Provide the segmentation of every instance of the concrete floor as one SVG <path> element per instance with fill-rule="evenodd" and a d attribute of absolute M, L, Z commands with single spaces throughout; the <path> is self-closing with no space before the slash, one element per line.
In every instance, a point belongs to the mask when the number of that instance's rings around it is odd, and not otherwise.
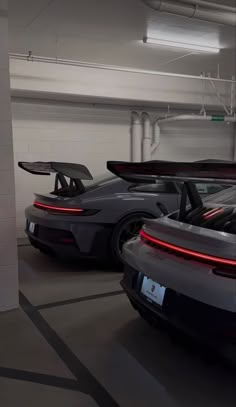
<path fill-rule="evenodd" d="M 218 364 L 211 365 L 198 355 L 170 341 L 166 333 L 155 330 L 142 321 L 130 305 L 119 284 L 121 275 L 108 270 L 100 270 L 91 265 L 67 265 L 43 256 L 30 247 L 24 247 L 19 249 L 20 263 L 20 295 L 21 309 L 0 315 L 0 407 L 45 407 L 49 406 L 66 407 L 116 407 L 153 407 L 205 407 L 236 407 L 236 380 L 235 373 L 229 371 Z"/>

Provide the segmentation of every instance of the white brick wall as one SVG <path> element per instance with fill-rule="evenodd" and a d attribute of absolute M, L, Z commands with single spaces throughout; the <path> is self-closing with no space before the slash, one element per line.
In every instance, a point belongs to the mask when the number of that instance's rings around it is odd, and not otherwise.
<path fill-rule="evenodd" d="M 185 122 L 173 122 L 162 126 L 161 133 L 161 139 L 162 141 L 156 154 L 156 158 L 163 159 L 171 159 L 191 161 L 198 160 L 206 158 L 232 160 L 233 158 L 233 124 L 229 125 L 223 122 L 201 122 L 187 121 Z"/>
<path fill-rule="evenodd" d="M 0 213 L 0 311 L 12 309 L 18 307 L 18 283 L 17 260 L 16 237 L 16 225 L 15 218 L 16 214 L 15 207 L 14 173 L 13 158 L 12 133 L 10 98 L 9 71 L 8 64 L 8 23 L 6 15 L 7 7 L 7 1 L 0 0 L 0 90 L 0 160 L 0 206 L 1 210 Z"/>
<path fill-rule="evenodd" d="M 30 161 L 43 160 L 49 160 L 79 162 L 87 165 L 94 176 L 103 175 L 106 171 L 106 163 L 107 159 L 129 160 L 130 154 L 130 139 L 129 135 L 130 119 L 130 113 L 128 108 L 118 109 L 113 108 L 91 107 L 71 105 L 14 102 L 12 106 L 13 116 L 13 130 L 16 180 L 17 218 L 17 231 L 18 237 L 23 237 L 25 221 L 24 216 L 24 208 L 33 202 L 33 192 L 49 192 L 53 186 L 53 177 L 34 176 L 26 173 L 17 167 L 17 161 L 22 160 Z M 161 133 L 161 143 L 153 158 L 176 160 L 194 160 L 206 158 L 232 159 L 233 144 L 232 127 L 221 123 L 177 122 L 163 126 Z"/>

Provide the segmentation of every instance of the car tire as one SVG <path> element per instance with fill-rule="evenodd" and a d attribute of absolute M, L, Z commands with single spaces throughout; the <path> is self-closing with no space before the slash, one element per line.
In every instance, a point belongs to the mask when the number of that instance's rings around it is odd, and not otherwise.
<path fill-rule="evenodd" d="M 154 217 L 150 214 L 142 212 L 131 214 L 124 218 L 115 226 L 112 234 L 111 243 L 111 254 L 113 264 L 119 268 L 123 268 L 123 262 L 121 254 L 122 247 L 124 243 L 136 235 L 137 235 L 143 224 L 142 218 L 152 218 Z"/>

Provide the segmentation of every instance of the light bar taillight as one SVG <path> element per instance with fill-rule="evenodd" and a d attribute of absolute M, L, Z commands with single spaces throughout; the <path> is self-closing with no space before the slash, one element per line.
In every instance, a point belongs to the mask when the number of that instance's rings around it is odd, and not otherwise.
<path fill-rule="evenodd" d="M 34 201 L 34 206 L 37 208 L 54 212 L 55 213 L 74 214 L 82 214 L 84 211 L 84 209 L 78 208 L 70 208 L 57 206 L 44 204 L 37 201 Z"/>
<path fill-rule="evenodd" d="M 211 218 L 215 217 L 216 215 L 220 215 L 219 214 L 224 212 L 225 211 L 221 208 L 216 208 L 214 209 L 213 209 L 205 213 L 203 216 L 205 219 L 205 220 L 209 220 Z"/>
<path fill-rule="evenodd" d="M 223 270 L 225 269 L 219 270 L 213 270 L 215 274 L 221 275 L 227 277 L 236 278 L 236 260 L 228 259 L 215 256 L 209 255 L 178 246 L 158 239 L 153 237 L 148 234 L 143 230 L 140 231 L 140 236 L 143 241 L 147 243 L 150 243 L 158 248 L 168 250 L 174 254 L 181 254 L 192 259 L 192 260 L 196 260 L 207 263 L 210 263 L 215 266 L 227 266 L 231 269 Z"/>

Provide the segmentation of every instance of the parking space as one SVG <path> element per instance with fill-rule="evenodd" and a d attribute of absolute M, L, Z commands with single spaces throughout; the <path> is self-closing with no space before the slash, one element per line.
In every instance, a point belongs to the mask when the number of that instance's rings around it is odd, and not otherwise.
<path fill-rule="evenodd" d="M 95 264 L 81 265 L 61 263 L 54 259 L 48 259 L 27 246 L 19 249 L 20 263 L 20 295 L 21 309 L 2 315 L 0 321 L 1 336 L 0 345 L 3 350 L 0 356 L 0 384 L 1 402 L 4 407 L 16 405 L 20 407 L 31 405 L 38 406 L 47 405 L 92 407 L 97 405 L 103 407 L 109 406 L 135 407 L 154 406 L 167 407 L 172 406 L 197 407 L 206 405 L 214 407 L 235 407 L 235 373 L 225 368 L 219 363 L 209 363 L 196 352 L 172 341 L 166 333 L 153 328 L 140 319 L 121 290 L 119 283 L 122 274 L 109 269 L 103 270 Z"/>

